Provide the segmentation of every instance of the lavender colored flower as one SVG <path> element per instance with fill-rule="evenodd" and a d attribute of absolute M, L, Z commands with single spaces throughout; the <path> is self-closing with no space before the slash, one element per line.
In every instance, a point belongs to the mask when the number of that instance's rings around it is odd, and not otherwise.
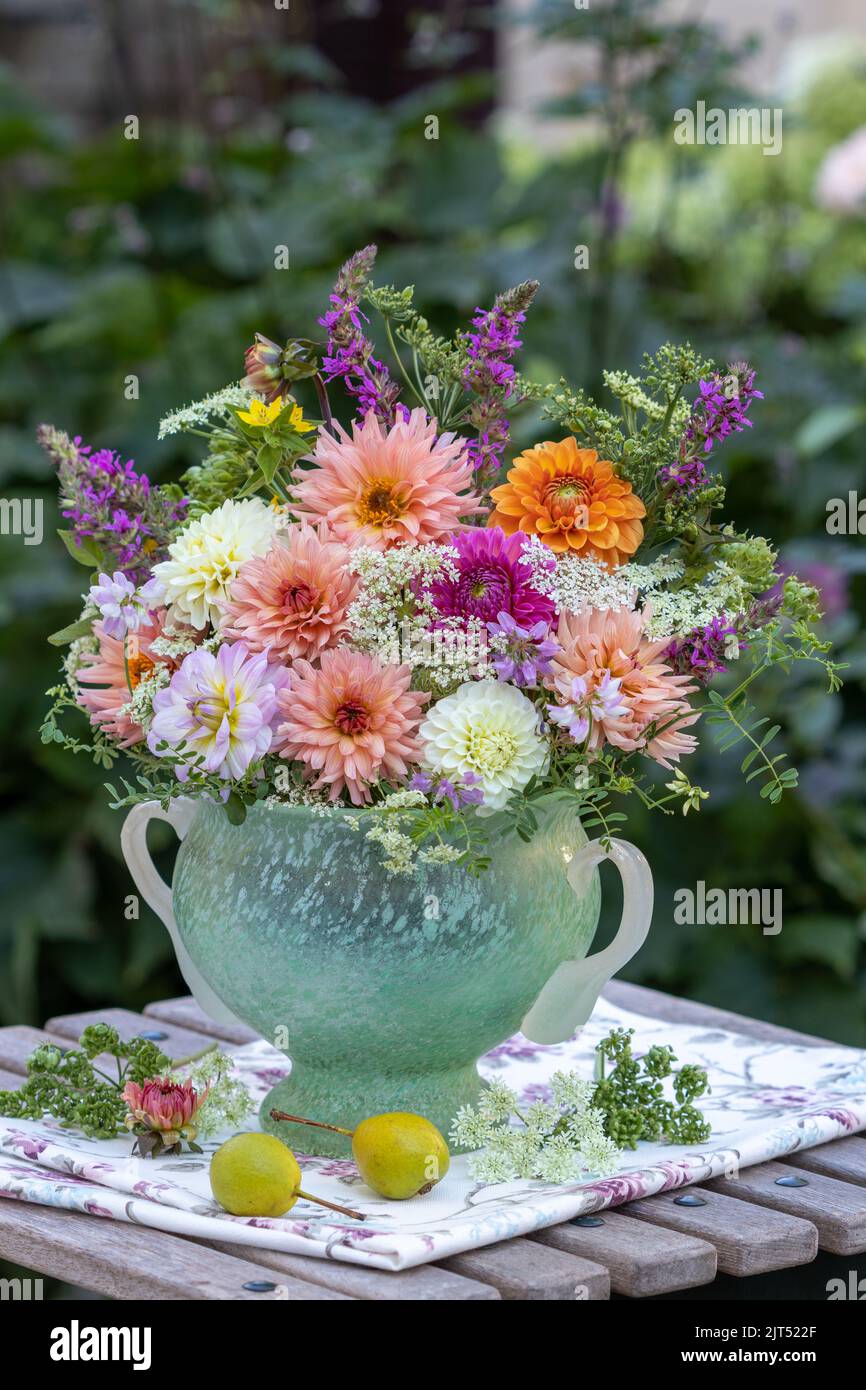
<path fill-rule="evenodd" d="M 271 748 L 274 726 L 279 716 L 277 693 L 292 682 L 287 668 L 269 663 L 265 652 L 252 656 L 243 642 L 223 644 L 216 655 L 200 647 L 187 655 L 168 687 L 156 693 L 153 703 L 154 717 L 147 739 L 149 749 L 158 755 L 176 757 L 179 780 L 187 780 L 191 763 L 225 781 L 241 778 L 253 761 L 264 756 Z"/>
<path fill-rule="evenodd" d="M 100 572 L 98 583 L 90 587 L 88 600 L 97 607 L 100 613 L 104 632 L 109 636 L 121 641 L 130 633 L 137 632 L 148 619 L 149 611 L 146 603 L 142 603 L 134 585 L 121 570 L 110 576 Z"/>
<path fill-rule="evenodd" d="M 513 682 L 527 688 L 536 688 L 540 676 L 552 674 L 552 658 L 560 649 L 559 643 L 550 637 L 549 623 L 541 619 L 530 627 L 520 627 L 509 612 L 501 611 L 496 621 L 487 623 L 487 629 L 492 639 L 491 646 L 493 651 L 492 662 L 500 680 Z"/>
<path fill-rule="evenodd" d="M 628 713 L 628 708 L 621 700 L 621 678 L 614 678 L 607 669 L 598 684 L 590 691 L 586 677 L 574 676 L 571 686 L 571 701 L 563 706 L 548 704 L 547 711 L 550 721 L 564 729 L 575 742 L 581 743 L 588 737 L 593 719 L 600 721 L 616 718 Z"/>
<path fill-rule="evenodd" d="M 367 321 L 359 307 L 360 300 L 371 274 L 377 251 L 375 244 L 355 253 L 341 268 L 333 291 L 329 298 L 331 307 L 318 321 L 328 331 L 328 345 L 323 361 L 327 382 L 341 378 L 347 391 L 358 403 L 358 413 L 362 419 L 372 410 L 384 425 L 393 424 L 400 387 L 390 377 L 387 367 L 373 356 L 373 346 L 365 334 L 363 325 Z"/>
<path fill-rule="evenodd" d="M 677 674 L 690 674 L 705 684 L 716 674 L 724 672 L 727 668 L 727 662 L 738 655 L 742 644 L 738 631 L 738 624 L 730 621 L 725 614 L 714 618 L 709 624 L 696 628 L 684 636 L 673 640 L 664 653 L 664 659 Z"/>
<path fill-rule="evenodd" d="M 674 464 L 662 466 L 659 470 L 659 476 L 663 482 L 672 483 L 686 495 L 691 496 L 708 483 L 709 479 L 702 457 L 683 455 L 681 450 L 681 455 Z"/>
<path fill-rule="evenodd" d="M 104 448 L 96 451 L 50 426 L 41 425 L 36 435 L 57 469 L 60 486 L 62 515 L 70 522 L 74 544 L 94 549 L 106 572 L 120 571 L 135 584 L 146 579 L 153 564 L 166 557 L 168 546 L 182 520 L 187 503 L 150 484 L 147 476 L 136 471 L 133 460 L 124 461 L 116 452 Z"/>
<path fill-rule="evenodd" d="M 538 281 L 528 281 L 498 295 L 491 310 L 477 309 L 470 330 L 462 336 L 468 360 L 463 373 L 464 385 L 476 396 L 468 412 L 469 421 L 476 432 L 476 439 L 469 445 L 469 452 L 481 486 L 490 487 L 501 467 L 504 453 L 510 438 L 510 428 L 506 408 L 511 405 L 515 370 L 511 360 L 522 344 L 519 334 L 520 326 L 525 320 L 527 310 L 538 288 Z"/>
<path fill-rule="evenodd" d="M 471 770 L 467 770 L 457 779 L 449 779 L 445 775 L 419 771 L 414 774 L 408 785 L 411 790 L 417 790 L 429 795 L 434 803 L 448 801 L 455 812 L 471 805 L 479 805 L 483 803 L 482 779 Z"/>
<path fill-rule="evenodd" d="M 542 621 L 548 626 L 555 614 L 555 607 L 551 599 L 532 586 L 532 569 L 520 560 L 531 541 L 520 532 L 508 538 L 500 527 L 467 528 L 448 537 L 445 543 L 457 551 L 456 576 L 435 578 L 429 586 L 429 594 L 438 613 L 444 618 L 480 619 L 484 623 L 496 620 L 503 611 L 512 616 L 521 627 L 529 627 Z M 555 568 L 555 559 L 551 552 L 548 566 L 552 573 Z"/>

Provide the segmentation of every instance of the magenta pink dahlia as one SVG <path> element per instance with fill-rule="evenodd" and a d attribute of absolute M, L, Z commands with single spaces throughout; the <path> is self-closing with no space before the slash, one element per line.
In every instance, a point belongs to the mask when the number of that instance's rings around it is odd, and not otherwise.
<path fill-rule="evenodd" d="M 532 586 L 532 568 L 520 560 L 530 541 L 519 532 L 510 537 L 497 527 L 465 529 L 446 538 L 444 542 L 458 551 L 457 578 L 438 578 L 431 583 L 429 592 L 436 608 L 442 617 L 476 618 L 485 623 L 497 620 L 502 612 L 512 616 L 519 627 L 531 627 L 540 622 L 551 623 L 555 613 L 554 602 Z M 556 561 L 550 556 L 551 569 Z"/>

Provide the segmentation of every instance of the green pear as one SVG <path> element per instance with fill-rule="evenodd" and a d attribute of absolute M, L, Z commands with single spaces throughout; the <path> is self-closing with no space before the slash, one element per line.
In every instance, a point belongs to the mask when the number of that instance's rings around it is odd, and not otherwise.
<path fill-rule="evenodd" d="M 447 1173 L 450 1163 L 448 1146 L 440 1131 L 426 1118 L 410 1112 L 390 1112 L 366 1118 L 354 1131 L 273 1110 L 270 1115 L 275 1120 L 306 1124 L 344 1134 L 351 1138 L 353 1155 L 362 1178 L 373 1191 L 391 1200 L 405 1200 L 429 1192 Z"/>

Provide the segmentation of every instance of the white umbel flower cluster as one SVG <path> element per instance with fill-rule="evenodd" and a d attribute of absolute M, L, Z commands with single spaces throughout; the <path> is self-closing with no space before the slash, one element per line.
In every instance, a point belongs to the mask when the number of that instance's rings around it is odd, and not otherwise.
<path fill-rule="evenodd" d="M 185 622 L 198 629 L 203 629 L 209 621 L 217 628 L 222 616 L 222 604 L 228 597 L 231 586 L 242 565 L 255 556 L 265 554 L 275 533 L 277 520 L 275 512 L 257 497 L 243 501 L 226 500 L 219 508 L 189 523 L 169 548 L 169 559 L 156 565 L 153 572 L 156 586 L 174 621 Z"/>
<path fill-rule="evenodd" d="M 433 705 L 419 731 L 425 747 L 421 758 L 425 767 L 454 781 L 470 771 L 479 778 L 485 802 L 476 809 L 479 816 L 488 815 L 504 807 L 514 792 L 522 790 L 533 775 L 542 772 L 547 758 L 547 747 L 538 730 L 538 713 L 531 701 L 514 686 L 492 681 L 465 682 L 453 693 Z"/>
<path fill-rule="evenodd" d="M 215 416 L 228 414 L 229 410 L 235 407 L 248 408 L 251 399 L 262 399 L 239 382 L 227 386 L 187 406 L 168 414 L 160 420 L 158 434 L 159 440 L 184 431 L 198 429 L 205 425 Z"/>

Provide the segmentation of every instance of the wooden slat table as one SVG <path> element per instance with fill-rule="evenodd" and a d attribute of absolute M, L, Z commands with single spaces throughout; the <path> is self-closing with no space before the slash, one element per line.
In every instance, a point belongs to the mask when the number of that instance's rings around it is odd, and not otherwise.
<path fill-rule="evenodd" d="M 775 1162 L 745 1168 L 736 1179 L 720 1178 L 689 1189 L 705 1199 L 700 1207 L 677 1206 L 673 1191 L 602 1212 L 593 1222 L 565 1222 L 536 1233 L 398 1273 L 219 1242 L 201 1241 L 16 1201 L 0 1201 L 0 1257 L 113 1298 L 171 1300 L 384 1300 L 389 1301 L 604 1300 L 612 1293 L 640 1298 L 711 1284 L 717 1272 L 742 1277 L 807 1264 L 820 1249 L 847 1256 L 866 1251 L 866 1137 L 851 1136 Z M 239 1025 L 218 1025 L 204 1016 L 190 997 L 148 1005 L 143 1016 L 117 1008 L 48 1019 L 44 1031 L 28 1027 L 0 1028 L 0 1089 L 20 1084 L 29 1052 L 42 1040 L 68 1046 L 88 1022 L 108 1020 L 125 1036 L 157 1031 L 161 1048 L 170 1056 L 189 1056 L 215 1039 L 238 1045 L 256 1036 Z M 726 1028 L 762 1039 L 818 1046 L 826 1041 L 636 986 L 613 981 L 604 993 L 611 1001 L 634 1012 L 710 1028 Z M 804 1187 L 779 1187 L 777 1177 L 797 1173 L 807 1181 Z"/>

